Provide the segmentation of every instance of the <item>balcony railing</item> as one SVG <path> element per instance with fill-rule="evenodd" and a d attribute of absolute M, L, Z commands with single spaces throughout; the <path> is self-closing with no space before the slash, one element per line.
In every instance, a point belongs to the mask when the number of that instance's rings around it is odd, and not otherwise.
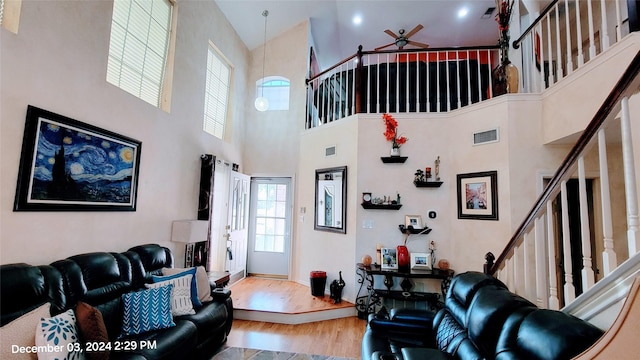
<path fill-rule="evenodd" d="M 640 85 L 640 52 L 631 63 L 548 184 L 505 248 L 493 264 L 493 254 L 487 254 L 488 263 L 485 270 L 501 279 L 514 291 L 543 307 L 558 309 L 570 304 L 576 297 L 594 287 L 597 281 L 606 278 L 623 267 L 632 268 L 637 272 L 640 244 L 640 222 L 639 218 L 636 174 L 631 127 L 632 122 L 637 125 L 637 118 L 640 114 L 633 114 L 628 99 L 636 94 Z M 577 178 L 578 209 L 570 209 L 568 183 Z M 597 179 L 589 190 L 587 172 L 592 174 L 588 177 Z"/>
<path fill-rule="evenodd" d="M 630 18 L 632 22 L 635 9 L 627 6 L 628 0 L 554 0 L 544 9 L 539 17 L 513 43 L 513 48 L 521 50 L 521 91 L 528 93 L 538 93 L 558 82 L 591 61 L 598 55 L 630 33 Z M 630 1 L 631 6 L 636 4 Z"/>
<path fill-rule="evenodd" d="M 446 112 L 491 98 L 492 88 L 491 69 L 497 65 L 498 57 L 498 47 L 480 47 L 476 48 L 445 48 L 422 50 L 367 52 L 360 50 L 356 53 L 317 75 L 307 81 L 307 115 L 305 129 L 313 128 L 357 113 L 412 112 Z"/>

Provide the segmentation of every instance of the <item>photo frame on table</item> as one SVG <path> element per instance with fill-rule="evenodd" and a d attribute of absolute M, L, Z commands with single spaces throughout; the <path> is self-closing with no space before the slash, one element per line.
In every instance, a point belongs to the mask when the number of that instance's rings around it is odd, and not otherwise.
<path fill-rule="evenodd" d="M 381 262 L 382 260 L 381 268 L 384 269 L 398 269 L 397 258 L 397 252 L 396 248 L 382 248 L 381 251 Z"/>
<path fill-rule="evenodd" d="M 136 211 L 141 146 L 140 141 L 30 105 L 27 110 L 14 206 L 14 211 Z"/>
<path fill-rule="evenodd" d="M 421 229 L 424 227 L 423 224 L 422 219 L 420 215 L 405 215 L 405 227 L 407 228 L 411 227 L 415 229 Z"/>
<path fill-rule="evenodd" d="M 427 270 L 431 270 L 431 254 L 427 253 L 411 253 L 411 269 Z"/>
<path fill-rule="evenodd" d="M 488 171 L 482 172 L 462 174 L 457 174 L 457 197 L 458 219 L 464 219 L 491 220 L 499 220 L 498 203 L 497 171 Z"/>

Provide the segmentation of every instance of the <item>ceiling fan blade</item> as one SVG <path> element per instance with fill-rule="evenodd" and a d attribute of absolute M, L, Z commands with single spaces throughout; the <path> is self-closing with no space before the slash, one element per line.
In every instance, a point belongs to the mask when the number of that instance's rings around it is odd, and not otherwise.
<path fill-rule="evenodd" d="M 428 48 L 429 46 L 429 45 L 424 43 L 408 40 L 407 43 L 412 45 L 415 46 L 423 48 Z"/>
<path fill-rule="evenodd" d="M 394 43 L 396 42 L 393 42 L 388 44 L 375 48 L 374 51 L 377 51 L 396 44 Z"/>
<path fill-rule="evenodd" d="M 384 32 L 395 39 L 399 37 L 398 35 L 397 35 L 392 31 L 388 29 L 384 31 Z"/>
<path fill-rule="evenodd" d="M 417 26 L 404 36 L 406 37 L 404 38 L 409 38 L 416 33 L 422 29 L 424 27 L 420 24 L 417 25 Z"/>

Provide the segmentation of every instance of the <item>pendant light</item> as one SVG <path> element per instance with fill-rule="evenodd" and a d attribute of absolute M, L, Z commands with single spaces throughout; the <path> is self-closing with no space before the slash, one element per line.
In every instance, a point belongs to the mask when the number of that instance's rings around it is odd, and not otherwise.
<path fill-rule="evenodd" d="M 260 86 L 261 92 L 260 96 L 255 99 L 254 105 L 257 110 L 263 112 L 269 109 L 269 103 L 267 99 L 263 96 L 264 94 L 264 88 L 265 68 L 266 56 L 267 22 L 267 18 L 269 14 L 268 10 L 264 10 L 262 13 L 265 19 L 264 24 L 264 34 L 263 53 L 262 76 L 262 82 Z"/>

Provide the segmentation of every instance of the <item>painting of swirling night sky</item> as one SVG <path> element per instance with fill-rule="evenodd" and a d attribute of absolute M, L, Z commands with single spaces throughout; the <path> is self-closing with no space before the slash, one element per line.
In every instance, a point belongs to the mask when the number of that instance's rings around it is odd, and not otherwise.
<path fill-rule="evenodd" d="M 40 118 L 38 126 L 29 199 L 34 202 L 59 200 L 68 203 L 79 203 L 86 204 L 97 203 L 130 204 L 132 200 L 132 177 L 136 159 L 136 148 L 128 144 L 97 134 Z"/>

